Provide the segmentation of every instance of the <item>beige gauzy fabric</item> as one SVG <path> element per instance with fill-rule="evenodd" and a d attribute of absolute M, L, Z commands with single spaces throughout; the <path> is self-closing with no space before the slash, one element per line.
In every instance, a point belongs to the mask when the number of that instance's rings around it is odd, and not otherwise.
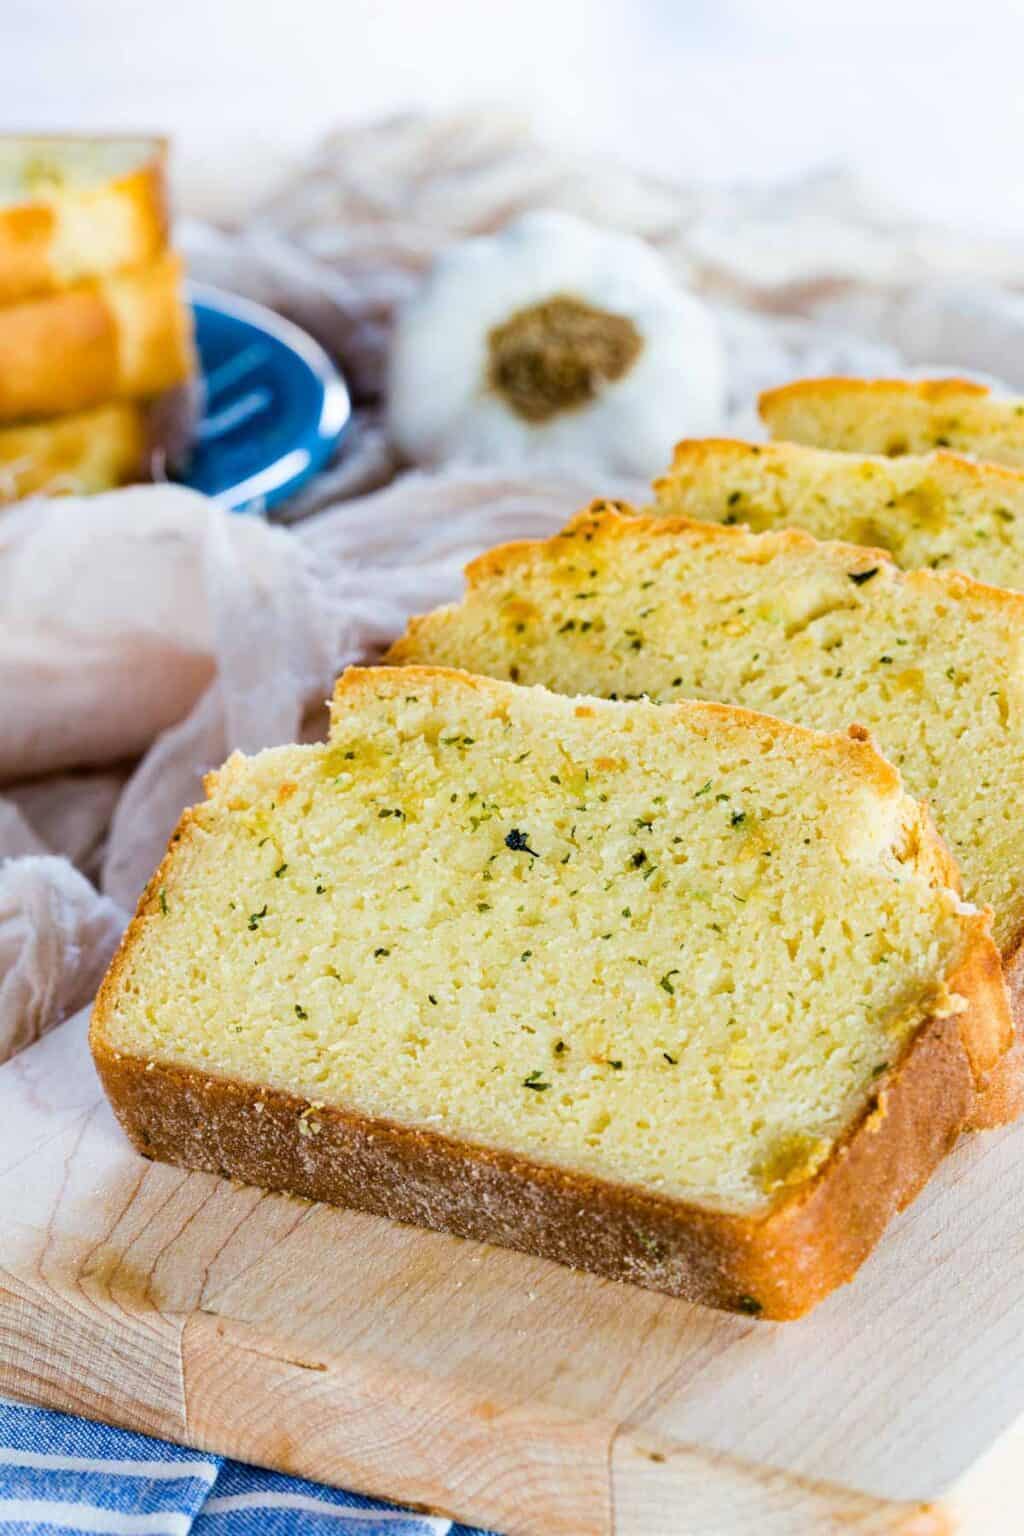
<path fill-rule="evenodd" d="M 0 966 L 0 1061 L 70 1014 L 91 998 L 128 914 L 161 855 L 182 808 L 202 797 L 202 776 L 235 749 L 249 751 L 319 733 L 333 678 L 349 662 L 373 658 L 402 629 L 409 614 L 458 596 L 463 563 L 496 541 L 555 532 L 597 488 L 569 480 L 519 482 L 495 475 L 412 476 L 289 531 L 224 512 L 201 496 L 177 487 L 140 487 L 91 498 L 31 502 L 0 518 L 0 779 Z M 95 887 L 63 857 L 68 855 L 95 876 Z"/>

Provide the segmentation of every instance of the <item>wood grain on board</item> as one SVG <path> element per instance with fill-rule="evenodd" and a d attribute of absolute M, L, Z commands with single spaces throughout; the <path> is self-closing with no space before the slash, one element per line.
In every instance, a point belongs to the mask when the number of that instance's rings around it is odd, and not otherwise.
<path fill-rule="evenodd" d="M 1020 1536 L 1024 1512 L 1024 1126 L 968 1140 L 915 1205 L 899 1219 L 857 1280 L 799 1323 L 773 1325 L 727 1316 L 527 1257 L 144 1162 L 118 1132 L 90 1065 L 82 1015 L 0 1070 L 0 1392 L 457 1516 L 515 1536 Z"/>

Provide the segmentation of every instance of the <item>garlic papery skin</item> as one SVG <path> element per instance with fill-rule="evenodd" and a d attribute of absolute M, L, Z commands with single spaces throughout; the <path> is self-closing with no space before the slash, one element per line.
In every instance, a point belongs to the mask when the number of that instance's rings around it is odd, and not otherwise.
<path fill-rule="evenodd" d="M 446 249 L 396 317 L 390 361 L 388 410 L 391 436 L 411 462 L 567 469 L 650 478 L 670 457 L 680 437 L 704 435 L 722 429 L 725 406 L 725 360 L 715 319 L 702 301 L 678 285 L 657 253 L 636 238 L 603 230 L 565 213 L 537 212 L 522 217 L 496 235 L 466 240 Z"/>

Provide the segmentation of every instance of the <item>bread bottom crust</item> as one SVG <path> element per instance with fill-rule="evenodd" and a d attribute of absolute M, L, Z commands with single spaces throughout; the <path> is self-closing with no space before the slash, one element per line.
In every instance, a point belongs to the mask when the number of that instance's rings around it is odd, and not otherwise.
<path fill-rule="evenodd" d="M 854 1275 L 895 1213 L 915 1197 L 971 1116 L 978 1097 L 967 1046 L 979 1010 L 1006 1009 L 994 950 L 986 943 L 977 946 L 956 983 L 968 1000 L 968 1013 L 926 1020 L 855 1124 L 813 1178 L 783 1196 L 763 1215 L 730 1214 L 471 1144 L 267 1088 L 119 1052 L 105 1038 L 102 998 L 93 1021 L 92 1048 L 100 1076 L 121 1125 L 143 1156 L 521 1251 L 696 1302 L 772 1320 L 797 1318 Z"/>
<path fill-rule="evenodd" d="M 967 1127 L 978 1130 L 993 1128 L 1012 1122 L 1024 1111 L 1024 939 L 1020 939 L 1003 957 L 1003 970 L 1014 1028 L 1013 1043 L 990 1072 L 987 1083 L 979 1093 L 976 1105 Z"/>

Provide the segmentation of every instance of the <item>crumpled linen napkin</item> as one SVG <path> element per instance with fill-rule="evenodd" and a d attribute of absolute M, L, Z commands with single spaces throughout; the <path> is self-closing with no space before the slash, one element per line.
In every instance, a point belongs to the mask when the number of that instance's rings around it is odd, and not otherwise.
<path fill-rule="evenodd" d="M 33 1042 L 49 1026 L 70 1016 L 89 1002 L 99 985 L 109 959 L 125 926 L 125 913 L 111 899 L 100 895 L 66 858 L 29 856 L 11 859 L 0 871 L 0 1059 L 5 1060 Z"/>

